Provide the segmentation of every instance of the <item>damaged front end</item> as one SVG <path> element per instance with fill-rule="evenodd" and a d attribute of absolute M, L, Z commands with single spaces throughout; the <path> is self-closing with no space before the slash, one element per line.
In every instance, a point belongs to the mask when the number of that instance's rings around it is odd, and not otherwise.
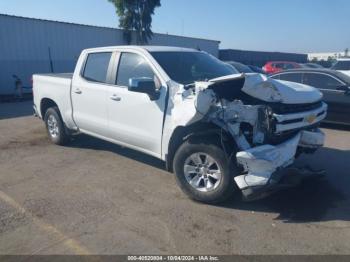
<path fill-rule="evenodd" d="M 288 167 L 294 162 L 297 151 L 303 148 L 311 149 L 316 149 L 324 144 L 324 134 L 318 129 L 311 131 L 301 131 L 292 138 L 278 145 L 264 145 L 251 148 L 250 149 L 238 152 L 236 156 L 237 162 L 244 168 L 244 174 L 243 174 L 234 178 L 238 186 L 242 190 L 243 196 L 247 199 L 254 199 L 262 197 L 268 191 L 273 191 L 279 189 L 279 186 L 286 186 L 282 184 L 278 184 L 284 176 L 289 175 L 300 176 L 311 175 L 311 173 L 316 173 L 311 170 L 302 169 L 290 168 Z"/>
<path fill-rule="evenodd" d="M 177 93 L 182 98 L 171 97 L 172 108 L 170 113 L 173 117 L 173 126 L 181 125 L 185 126 L 193 122 L 202 121 L 213 123 L 229 133 L 234 140 L 237 147 L 236 161 L 242 168 L 242 173 L 235 176 L 235 181 L 246 199 L 255 199 L 263 196 L 281 186 L 280 181 L 286 175 L 293 175 L 298 170 L 290 168 L 299 152 L 313 152 L 324 144 L 324 135 L 318 127 L 320 121 L 326 117 L 327 105 L 321 101 L 322 95 L 319 91 L 311 87 L 288 82 L 274 80 L 258 74 L 249 74 L 247 75 L 234 75 L 203 82 L 196 82 L 192 89 Z M 304 174 L 309 173 L 304 170 L 300 170 Z"/>

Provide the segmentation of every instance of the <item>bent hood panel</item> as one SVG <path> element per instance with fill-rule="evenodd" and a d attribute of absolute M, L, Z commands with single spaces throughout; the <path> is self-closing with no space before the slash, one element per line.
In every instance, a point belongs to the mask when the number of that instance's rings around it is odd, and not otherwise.
<path fill-rule="evenodd" d="M 295 104 L 312 103 L 321 100 L 323 96 L 321 92 L 315 88 L 305 85 L 297 83 L 291 82 L 272 79 L 263 75 L 259 74 L 245 74 L 245 80 L 244 85 L 242 89 L 243 92 L 253 97 L 261 100 L 267 102 L 277 102 L 287 104 Z M 240 78 L 243 75 L 233 75 L 224 77 L 210 80 L 210 82 L 215 83 L 220 83 L 231 80 Z"/>

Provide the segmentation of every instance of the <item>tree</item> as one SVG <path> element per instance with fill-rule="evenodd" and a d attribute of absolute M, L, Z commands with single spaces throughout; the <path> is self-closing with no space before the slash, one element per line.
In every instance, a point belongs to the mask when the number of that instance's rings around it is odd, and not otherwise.
<path fill-rule="evenodd" d="M 332 65 L 336 60 L 336 56 L 328 56 L 327 62 L 331 63 Z"/>
<path fill-rule="evenodd" d="M 119 18 L 119 27 L 123 29 L 123 36 L 126 42 L 129 44 L 132 42 L 133 31 L 135 31 L 137 44 L 147 44 L 152 37 L 153 33 L 151 29 L 152 20 L 152 16 L 156 8 L 161 6 L 160 0 L 107 0 L 115 6 L 117 14 Z"/>

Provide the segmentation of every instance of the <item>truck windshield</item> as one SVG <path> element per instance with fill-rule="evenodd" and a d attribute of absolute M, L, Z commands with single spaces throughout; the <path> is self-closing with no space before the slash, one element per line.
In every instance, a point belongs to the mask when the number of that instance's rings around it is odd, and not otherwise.
<path fill-rule="evenodd" d="M 165 71 L 171 79 L 181 84 L 187 85 L 192 83 L 196 81 L 203 81 L 212 79 L 224 76 L 239 73 L 232 66 L 228 65 L 214 57 L 206 53 L 193 51 L 195 52 L 151 52 L 152 55 L 159 64 Z"/>

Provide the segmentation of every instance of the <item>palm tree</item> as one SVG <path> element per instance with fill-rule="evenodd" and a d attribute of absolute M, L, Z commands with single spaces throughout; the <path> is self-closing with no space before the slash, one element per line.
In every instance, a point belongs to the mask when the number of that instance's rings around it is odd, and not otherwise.
<path fill-rule="evenodd" d="M 128 45 L 132 42 L 133 31 L 135 32 L 137 44 L 147 44 L 152 37 L 153 33 L 151 29 L 152 20 L 152 16 L 156 7 L 161 7 L 160 0 L 107 0 L 115 6 L 117 14 L 119 18 L 119 27 L 123 29 L 123 36 Z"/>

